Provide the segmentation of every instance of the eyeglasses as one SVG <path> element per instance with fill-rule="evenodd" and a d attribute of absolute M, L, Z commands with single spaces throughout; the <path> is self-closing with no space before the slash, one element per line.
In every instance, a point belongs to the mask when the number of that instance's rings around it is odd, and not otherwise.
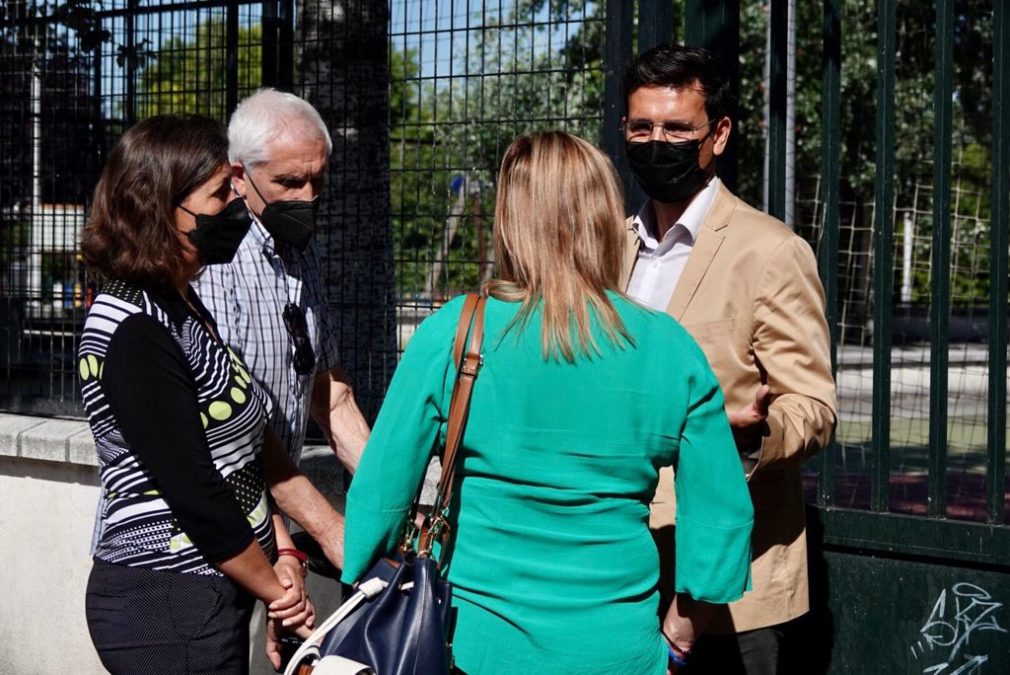
<path fill-rule="evenodd" d="M 308 335 L 308 331 L 305 314 L 299 306 L 292 303 L 286 303 L 282 315 L 285 327 L 294 345 L 294 370 L 299 375 L 306 375 L 312 372 L 316 363 L 316 357 Z"/>
<path fill-rule="evenodd" d="M 711 126 L 717 120 L 711 120 L 696 127 L 691 128 L 675 122 L 655 122 L 644 119 L 633 119 L 622 124 L 622 129 L 628 141 L 642 143 L 649 141 L 653 135 L 653 129 L 657 127 L 661 128 L 663 140 L 670 142 L 682 142 L 692 140 L 693 133 Z M 703 137 L 697 140 L 701 141 L 708 137 L 708 132 Z"/>

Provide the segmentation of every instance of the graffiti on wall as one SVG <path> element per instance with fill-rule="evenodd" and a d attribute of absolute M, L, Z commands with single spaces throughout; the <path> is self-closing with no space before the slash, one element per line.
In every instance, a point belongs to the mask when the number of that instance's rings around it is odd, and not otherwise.
<path fill-rule="evenodd" d="M 921 672 L 927 675 L 965 675 L 980 674 L 984 663 L 990 658 L 988 654 L 974 652 L 971 647 L 971 638 L 981 632 L 994 631 L 1002 633 L 1008 632 L 1000 623 L 1000 616 L 1003 604 L 995 600 L 988 591 L 972 583 L 959 583 L 941 591 L 931 610 L 929 617 L 920 629 L 918 639 L 909 647 L 914 658 L 928 663 Z"/>

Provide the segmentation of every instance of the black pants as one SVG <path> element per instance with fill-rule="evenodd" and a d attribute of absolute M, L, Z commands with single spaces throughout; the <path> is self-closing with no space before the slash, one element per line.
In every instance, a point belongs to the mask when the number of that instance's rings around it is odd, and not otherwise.
<path fill-rule="evenodd" d="M 686 672 L 692 675 L 788 675 L 799 674 L 796 661 L 795 642 L 800 629 L 802 619 L 775 626 L 733 634 L 700 636 L 693 649 Z"/>
<path fill-rule="evenodd" d="M 88 583 L 86 599 L 86 615 L 92 640 L 103 664 L 113 674 L 175 674 L 204 673 L 245 675 L 248 671 L 249 620 L 255 599 L 227 578 L 149 570 L 112 564 L 96 559 Z"/>

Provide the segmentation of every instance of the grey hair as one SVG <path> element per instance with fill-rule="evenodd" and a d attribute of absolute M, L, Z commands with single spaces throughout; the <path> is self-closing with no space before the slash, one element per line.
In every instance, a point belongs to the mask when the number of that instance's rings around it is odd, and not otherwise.
<path fill-rule="evenodd" d="M 327 157 L 332 152 L 332 139 L 319 113 L 310 103 L 292 94 L 269 88 L 262 88 L 243 100 L 237 107 L 230 120 L 227 132 L 229 145 L 228 152 L 230 162 L 253 166 L 268 161 L 267 145 L 280 138 L 289 138 L 295 134 L 316 133 L 325 143 Z"/>

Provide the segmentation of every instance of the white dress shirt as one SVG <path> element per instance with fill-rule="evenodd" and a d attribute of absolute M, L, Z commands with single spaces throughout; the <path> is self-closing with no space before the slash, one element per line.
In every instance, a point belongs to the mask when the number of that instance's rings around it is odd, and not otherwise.
<path fill-rule="evenodd" d="M 661 241 L 657 240 L 658 229 L 654 210 L 650 201 L 643 206 L 632 223 L 642 242 L 628 288 L 628 295 L 658 311 L 666 311 L 685 267 L 701 226 L 712 204 L 720 181 L 714 176 L 703 189 L 697 193 L 682 215 L 663 237 Z"/>

